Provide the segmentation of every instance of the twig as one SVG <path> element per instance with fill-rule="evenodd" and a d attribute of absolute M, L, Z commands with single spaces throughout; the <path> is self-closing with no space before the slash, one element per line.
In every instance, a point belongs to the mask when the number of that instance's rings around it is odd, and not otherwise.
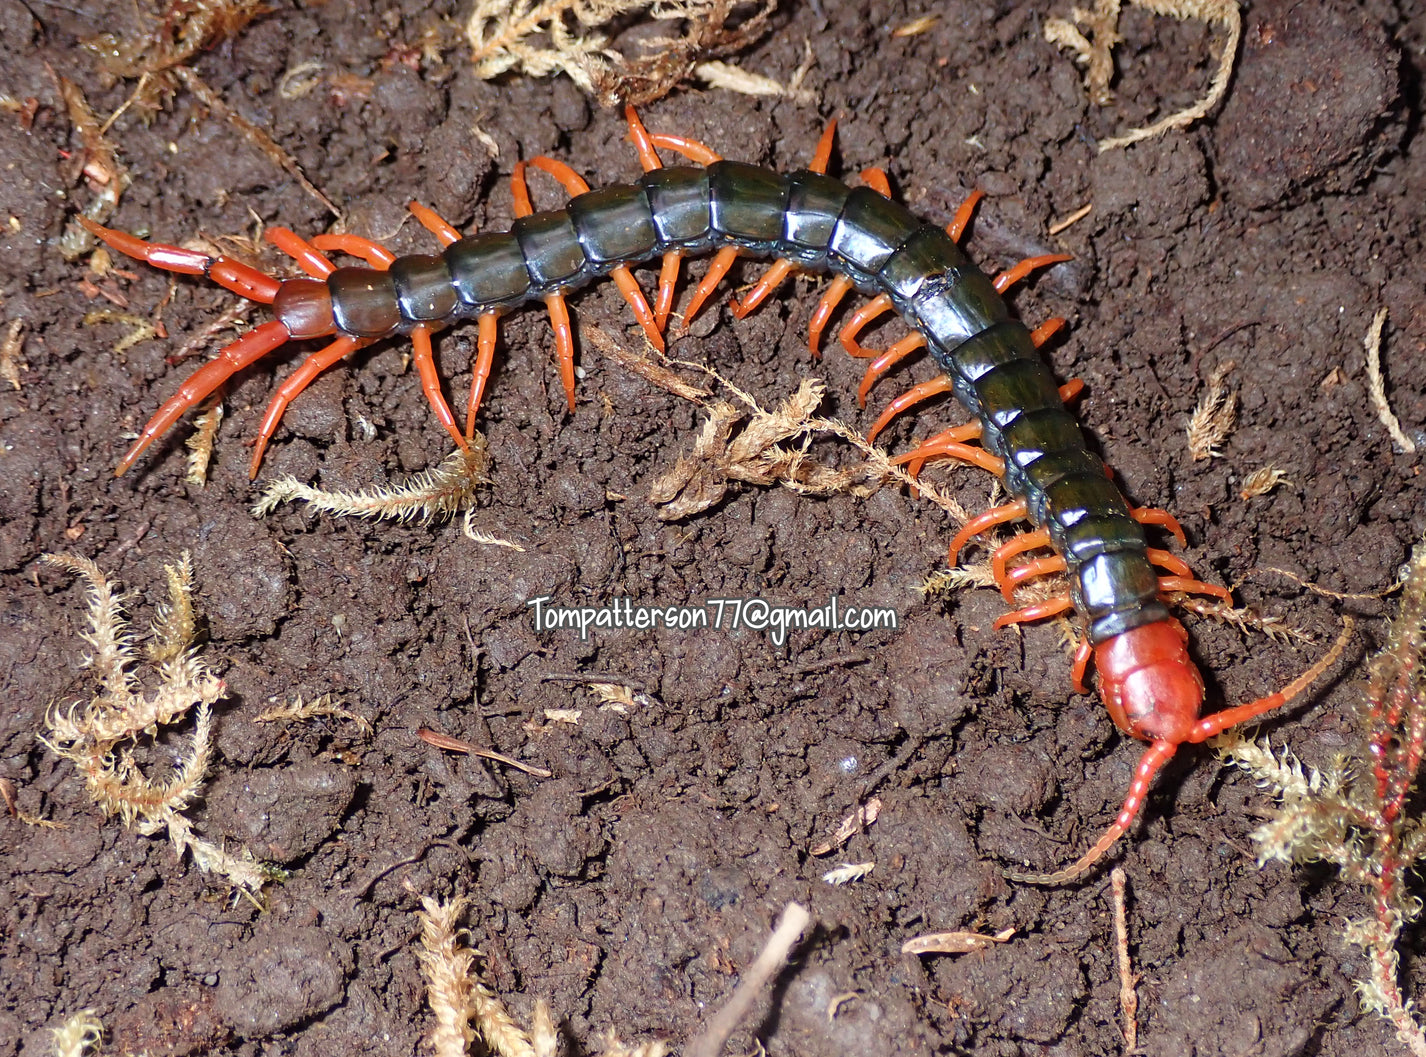
<path fill-rule="evenodd" d="M 1397 451 L 1404 454 L 1410 454 L 1416 452 L 1416 444 L 1403 431 L 1397 418 L 1390 408 L 1386 397 L 1385 382 L 1381 369 L 1380 348 L 1383 329 L 1388 313 L 1387 308 L 1381 308 L 1375 316 L 1365 342 L 1367 376 L 1369 397 L 1379 419 L 1387 430 Z"/>
<path fill-rule="evenodd" d="M 765 986 L 784 966 L 792 949 L 799 940 L 811 919 L 810 913 L 799 904 L 789 903 L 784 910 L 775 930 L 760 954 L 744 975 L 742 980 L 727 1003 L 709 1019 L 702 1032 L 691 1041 L 686 1051 L 687 1057 L 718 1057 L 725 1043 Z"/>
<path fill-rule="evenodd" d="M 1133 1054 L 1137 1048 L 1137 1017 L 1138 1002 L 1135 987 L 1137 980 L 1133 972 L 1128 947 L 1126 904 L 1126 876 L 1122 868 L 1116 866 L 1111 872 L 1111 878 L 1118 970 L 1120 981 L 1120 999 L 1126 1054 Z"/>

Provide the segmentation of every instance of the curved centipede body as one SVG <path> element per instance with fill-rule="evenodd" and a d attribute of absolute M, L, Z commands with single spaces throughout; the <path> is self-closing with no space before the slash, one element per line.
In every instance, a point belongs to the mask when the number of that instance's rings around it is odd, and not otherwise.
<path fill-rule="evenodd" d="M 974 198 L 947 228 L 924 222 L 891 198 L 883 175 L 871 170 L 856 188 L 826 174 L 833 127 L 829 127 L 809 167 L 785 175 L 763 167 L 722 159 L 704 145 L 673 135 L 650 135 L 630 109 L 629 126 L 645 172 L 638 181 L 593 190 L 560 161 L 538 157 L 515 169 L 516 221 L 508 231 L 464 236 L 430 210 L 413 203 L 412 212 L 443 243 L 441 253 L 397 257 L 380 244 L 350 235 L 321 235 L 308 242 L 283 228 L 270 228 L 266 237 L 296 260 L 308 277 L 278 280 L 236 261 L 153 243 L 85 221 L 111 247 L 167 270 L 205 275 L 243 296 L 269 304 L 275 318 L 235 342 L 192 375 L 152 418 L 116 469 L 122 475 L 160 434 L 236 372 L 294 339 L 332 338 L 280 386 L 263 420 L 252 463 L 253 475 L 286 407 L 321 371 L 363 346 L 399 333 L 411 336 L 425 393 L 438 419 L 460 446 L 468 443 L 494 355 L 498 317 L 533 301 L 545 305 L 554 327 L 560 372 L 570 410 L 575 402 L 574 340 L 564 296 L 606 276 L 615 280 L 652 345 L 662 348 L 682 258 L 712 254 L 714 259 L 683 313 L 691 321 L 739 255 L 777 261 L 733 312 L 746 315 L 794 269 L 833 276 L 809 326 L 814 354 L 831 310 L 852 288 L 873 298 L 843 329 L 842 342 L 852 354 L 872 358 L 859 397 L 895 362 L 924 346 L 944 373 L 891 402 L 869 431 L 872 438 L 899 412 L 930 396 L 950 391 L 974 420 L 939 434 L 897 459 L 917 471 L 927 460 L 950 457 L 999 474 L 1013 500 L 965 523 L 950 545 L 951 563 L 975 536 L 999 524 L 1028 520 L 1033 527 L 996 550 L 992 565 L 1007 600 L 1024 580 L 1059 572 L 1068 580 L 1067 593 L 999 617 L 996 628 L 1075 610 L 1083 629 L 1072 678 L 1079 690 L 1091 657 L 1098 667 L 1102 698 L 1120 729 L 1149 743 L 1119 814 L 1097 844 L 1074 865 L 1052 874 L 1010 876 L 1048 884 L 1069 880 L 1088 869 L 1133 822 L 1157 773 L 1183 743 L 1198 743 L 1281 705 L 1315 679 L 1339 653 L 1344 642 L 1277 694 L 1200 718 L 1205 686 L 1186 649 L 1186 633 L 1162 600 L 1169 590 L 1229 596 L 1223 588 L 1199 582 L 1179 558 L 1150 546 L 1144 524 L 1162 525 L 1183 541 L 1182 531 L 1167 512 L 1130 507 L 1063 402 L 1074 386 L 1060 388 L 1036 347 L 1059 321 L 1033 332 L 1011 314 L 1000 293 L 1032 268 L 1068 258 L 1036 257 L 992 280 L 957 245 Z M 431 355 L 431 332 L 471 317 L 479 323 L 479 345 L 463 432 L 445 401 Z M 879 355 L 856 344 L 856 332 L 888 309 L 906 320 L 912 335 Z M 525 186 L 525 164 L 554 175 L 573 196 L 562 209 L 534 212 Z M 651 307 L 629 268 L 660 258 L 658 295 Z M 340 251 L 365 259 L 365 266 L 336 267 L 323 251 Z M 664 167 L 657 148 L 675 150 L 698 164 Z M 1046 548 L 1052 553 L 1010 568 L 1015 555 Z"/>

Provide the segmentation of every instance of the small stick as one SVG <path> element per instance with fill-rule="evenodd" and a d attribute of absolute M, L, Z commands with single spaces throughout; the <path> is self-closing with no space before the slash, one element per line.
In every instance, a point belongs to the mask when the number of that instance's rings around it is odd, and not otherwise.
<path fill-rule="evenodd" d="M 811 919 L 810 913 L 799 904 L 789 903 L 784 910 L 776 928 L 756 960 L 749 968 L 728 1002 L 709 1019 L 702 1032 L 691 1042 L 686 1051 L 686 1057 L 718 1057 L 727 1039 L 745 1015 L 760 992 L 785 964 L 789 954 Z"/>
<path fill-rule="evenodd" d="M 1126 1055 L 1134 1053 L 1137 1048 L 1137 1025 L 1136 1018 L 1138 1003 L 1135 988 L 1136 978 L 1133 972 L 1128 947 L 1126 904 L 1126 876 L 1122 868 L 1116 867 L 1111 871 L 1111 877 L 1118 970 L 1120 981 L 1120 1004 L 1123 1017 L 1123 1029 Z"/>
<path fill-rule="evenodd" d="M 1365 347 L 1369 399 L 1379 419 L 1387 430 L 1397 451 L 1404 454 L 1410 454 L 1416 452 L 1416 446 L 1412 439 L 1404 433 L 1397 418 L 1389 406 L 1385 391 L 1385 382 L 1381 367 L 1380 347 L 1382 334 L 1388 311 L 1385 307 L 1376 314 L 1364 343 Z"/>

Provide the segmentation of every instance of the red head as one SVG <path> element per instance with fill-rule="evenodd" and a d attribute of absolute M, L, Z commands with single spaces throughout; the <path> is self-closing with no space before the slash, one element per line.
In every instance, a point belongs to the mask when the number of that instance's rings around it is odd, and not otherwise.
<path fill-rule="evenodd" d="M 1162 740 L 1178 744 L 1190 740 L 1190 733 L 1199 716 L 1204 694 L 1203 680 L 1186 650 L 1187 634 L 1178 621 L 1171 618 L 1140 626 L 1106 640 L 1095 648 L 1095 661 L 1099 671 L 1101 695 L 1116 725 L 1124 732 L 1144 740 Z"/>

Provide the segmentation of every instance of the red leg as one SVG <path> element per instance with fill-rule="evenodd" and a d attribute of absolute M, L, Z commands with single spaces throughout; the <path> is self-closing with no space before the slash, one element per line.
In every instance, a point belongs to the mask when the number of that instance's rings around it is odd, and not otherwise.
<path fill-rule="evenodd" d="M 1072 687 L 1076 693 L 1087 694 L 1088 690 L 1085 682 L 1088 666 L 1093 654 L 1093 648 L 1090 644 L 1087 635 L 1078 642 L 1072 666 L 1071 675 Z"/>
<path fill-rule="evenodd" d="M 954 241 L 959 242 L 963 235 L 971 219 L 980 200 L 984 197 L 984 193 L 978 189 L 971 192 L 959 208 L 951 222 L 946 228 L 947 233 Z"/>
<path fill-rule="evenodd" d="M 872 426 L 867 436 L 868 443 L 873 443 L 876 437 L 896 415 L 913 406 L 935 396 L 952 391 L 952 383 L 946 375 L 941 375 L 935 378 L 916 385 L 890 402 Z"/>
<path fill-rule="evenodd" d="M 534 211 L 529 192 L 528 184 L 525 174 L 527 162 L 521 161 L 516 163 L 511 176 L 511 187 L 513 203 L 513 212 L 517 218 L 532 215 Z"/>
<path fill-rule="evenodd" d="M 160 269 L 183 274 L 204 275 L 227 289 L 253 301 L 272 303 L 280 286 L 280 281 L 240 262 L 221 256 L 215 258 L 201 253 L 159 243 L 148 242 L 124 232 L 107 228 L 81 215 L 77 219 L 88 231 L 119 252 Z"/>
<path fill-rule="evenodd" d="M 564 162 L 547 156 L 537 156 L 529 160 L 529 165 L 554 177 L 566 190 L 573 197 L 588 192 L 590 188 L 586 180 Z"/>
<path fill-rule="evenodd" d="M 1050 540 L 1048 531 L 1042 527 L 1030 531 L 1018 534 L 997 548 L 992 557 L 992 572 L 995 580 L 1003 589 L 1007 579 L 1007 564 L 1010 559 L 1028 551 L 1049 546 Z M 1005 600 L 1010 601 L 1009 594 Z"/>
<path fill-rule="evenodd" d="M 556 353 L 563 385 L 566 393 L 569 413 L 574 413 L 576 400 L 575 385 L 574 340 L 567 305 L 562 294 L 551 294 L 544 299 L 555 335 Z"/>
<path fill-rule="evenodd" d="M 785 279 L 795 271 L 796 266 L 791 260 L 779 259 L 769 267 L 741 301 L 735 298 L 731 301 L 730 308 L 735 318 L 743 319 L 760 305 L 763 300 L 778 288 Z"/>
<path fill-rule="evenodd" d="M 690 303 L 684 314 L 682 329 L 685 330 L 697 316 L 717 285 L 727 274 L 741 251 L 737 246 L 726 246 L 718 252 L 710 262 L 708 269 L 692 296 Z"/>
<path fill-rule="evenodd" d="M 996 619 L 992 626 L 996 631 L 1012 624 L 1031 622 L 1061 614 L 1070 610 L 1074 606 L 1069 595 L 1060 595 L 1013 612 L 1004 614 Z"/>
<path fill-rule="evenodd" d="M 144 427 L 137 439 L 116 467 L 115 476 L 122 476 L 144 450 L 188 409 L 208 396 L 238 371 L 280 347 L 290 339 L 290 333 L 284 324 L 274 320 L 260 326 L 222 349 L 215 358 L 202 366 L 185 380 L 174 395 L 161 406 Z"/>
<path fill-rule="evenodd" d="M 1059 387 L 1059 397 L 1063 403 L 1068 403 L 1078 397 L 1084 388 L 1084 384 L 1083 379 L 1073 378 L 1068 381 Z"/>
<path fill-rule="evenodd" d="M 972 538 L 998 525 L 1021 519 L 1027 517 L 1027 502 L 1023 499 L 1018 499 L 1011 503 L 993 508 L 965 522 L 950 543 L 948 554 L 948 564 L 954 568 L 957 564 L 959 552 Z"/>
<path fill-rule="evenodd" d="M 264 233 L 265 240 L 293 258 L 308 275 L 317 279 L 327 279 L 336 269 L 335 265 L 314 247 L 290 230 L 282 227 L 268 227 Z"/>
<path fill-rule="evenodd" d="M 861 306 L 852 314 L 840 333 L 839 338 L 845 349 L 851 356 L 859 358 L 871 358 L 880 356 L 884 350 L 867 350 L 856 341 L 856 335 L 869 324 L 881 315 L 893 308 L 890 296 L 881 294 Z"/>
<path fill-rule="evenodd" d="M 1164 527 L 1177 539 L 1181 546 L 1186 546 L 1187 542 L 1185 533 L 1176 519 L 1166 511 L 1161 509 L 1140 507 L 1131 509 L 1131 517 L 1136 521 L 1142 524 L 1150 524 Z"/>
<path fill-rule="evenodd" d="M 422 390 L 439 422 L 455 440 L 458 447 L 468 451 L 468 446 L 442 393 L 440 379 L 435 366 L 431 337 L 431 330 L 428 325 L 420 324 L 412 328 L 411 335 L 414 351 L 414 359 L 422 385 Z"/>
<path fill-rule="evenodd" d="M 837 276 L 825 289 L 816 307 L 809 323 L 809 349 L 814 358 L 820 357 L 820 348 L 823 331 L 830 316 L 842 299 L 854 286 L 853 281 L 845 276 Z"/>
<path fill-rule="evenodd" d="M 484 389 L 492 367 L 498 332 L 498 313 L 490 312 L 478 316 L 478 354 L 473 370 L 472 384 L 467 413 L 465 435 L 467 439 L 473 437 L 475 416 L 480 405 Z"/>
<path fill-rule="evenodd" d="M 311 354 L 295 372 L 285 380 L 271 400 L 264 416 L 255 445 L 249 472 L 250 479 L 257 476 L 266 446 L 273 435 L 287 407 L 322 371 L 344 358 L 357 348 L 370 342 L 351 337 L 342 337 L 315 353 Z"/>
<path fill-rule="evenodd" d="M 864 408 L 869 391 L 876 381 L 900 361 L 926 345 L 926 339 L 918 332 L 913 332 L 894 344 L 874 360 L 868 367 L 858 388 L 857 395 L 859 407 Z M 919 471 L 912 469 L 913 475 Z"/>
<path fill-rule="evenodd" d="M 994 279 L 993 284 L 997 293 L 1002 293 L 1011 286 L 1027 276 L 1036 269 L 1054 264 L 1072 260 L 1072 256 L 1061 254 L 1046 254 L 1023 260 L 999 275 Z"/>
<path fill-rule="evenodd" d="M 1013 602 L 1013 595 L 1015 588 L 1026 580 L 1039 576 L 1065 571 L 1067 567 L 1065 559 L 1058 554 L 1033 560 L 1008 571 L 1005 579 L 1001 585 L 1002 595 L 1007 602 Z"/>
<path fill-rule="evenodd" d="M 321 234 L 313 237 L 310 244 L 318 250 L 340 252 L 363 259 L 373 267 L 382 270 L 388 269 L 396 261 L 396 255 L 379 243 L 356 235 L 345 234 Z"/>
<path fill-rule="evenodd" d="M 451 245 L 461 238 L 459 231 L 433 210 L 417 201 L 413 200 L 408 203 L 408 209 L 418 222 L 438 239 L 443 247 Z"/>

